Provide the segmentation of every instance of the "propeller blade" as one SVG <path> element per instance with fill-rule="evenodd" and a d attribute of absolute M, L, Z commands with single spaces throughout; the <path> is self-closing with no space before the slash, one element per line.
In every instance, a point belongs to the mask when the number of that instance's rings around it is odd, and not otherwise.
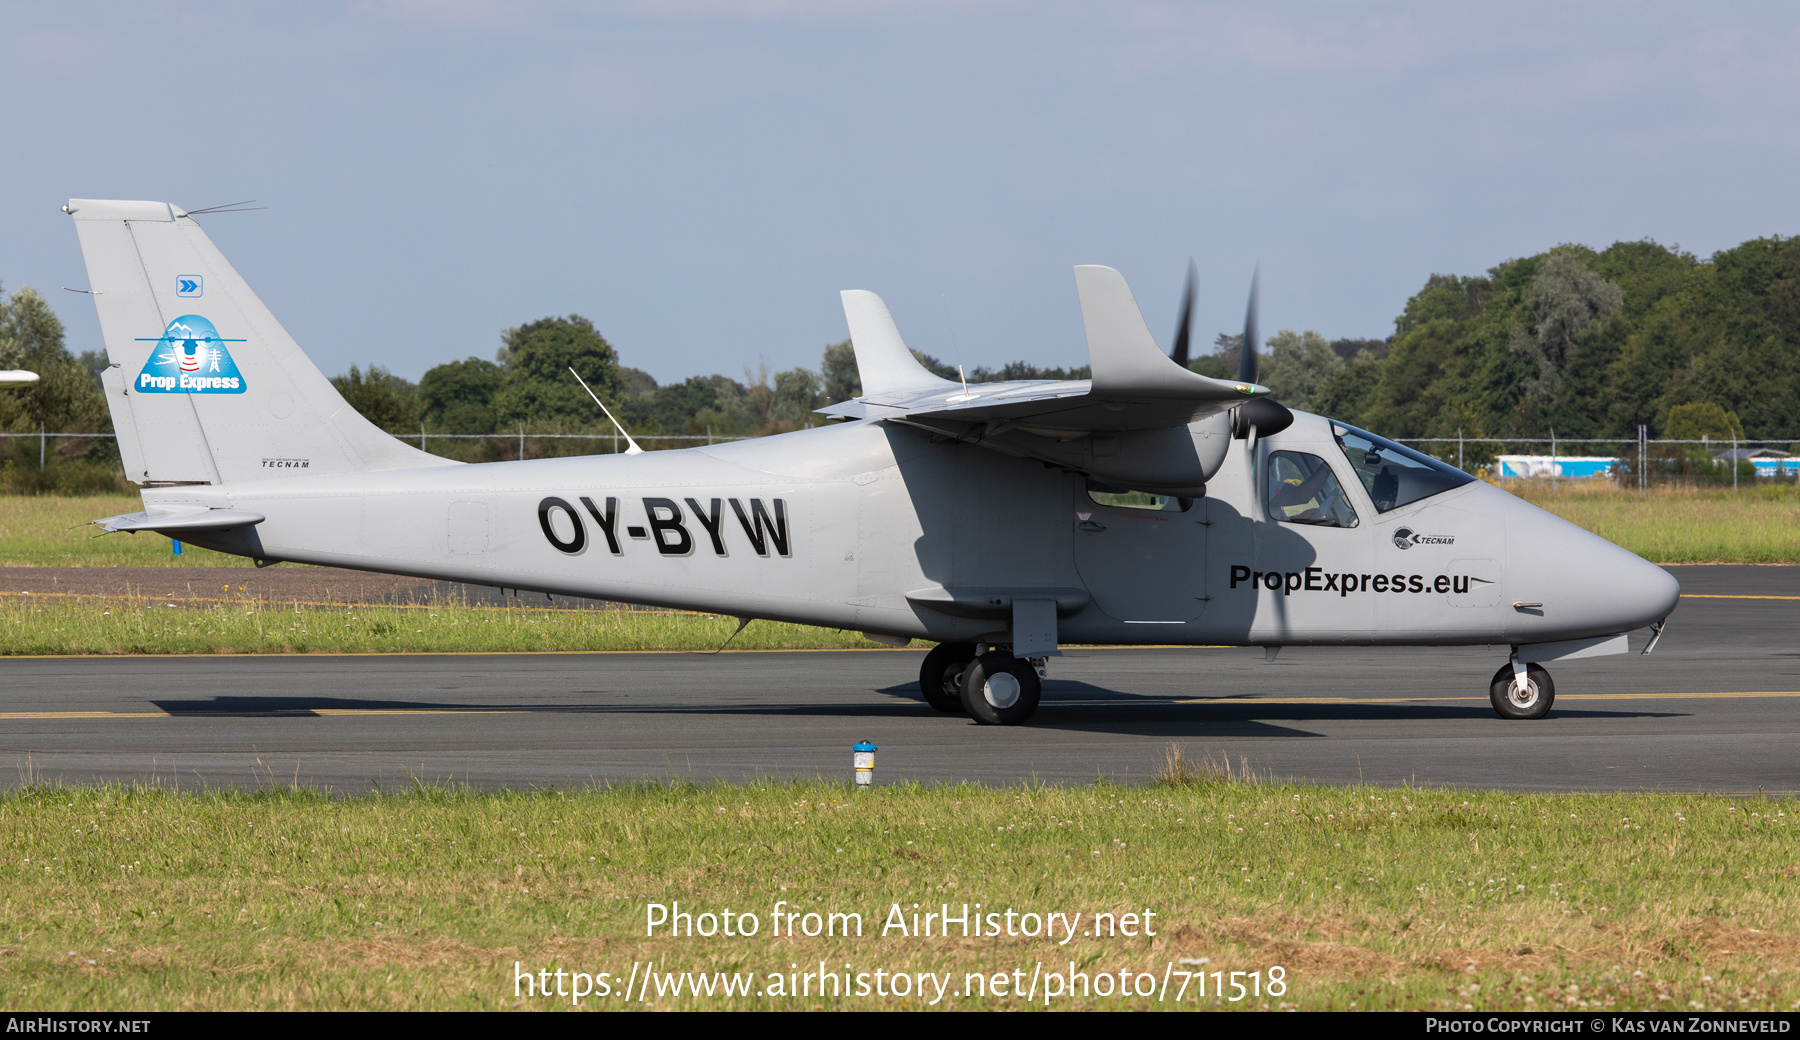
<path fill-rule="evenodd" d="M 1258 339 L 1257 326 L 1260 264 L 1254 272 L 1247 308 L 1244 331 L 1240 351 L 1239 382 L 1256 383 Z"/>
<path fill-rule="evenodd" d="M 1271 397 L 1264 397 L 1243 403 L 1233 410 L 1233 432 L 1238 438 L 1245 439 L 1252 449 L 1258 439 L 1268 437 L 1288 428 L 1295 420 L 1292 411 Z M 1258 349 L 1258 325 L 1260 264 L 1253 275 L 1240 351 L 1240 382 L 1255 383 Z"/>
<path fill-rule="evenodd" d="M 1184 368 L 1188 368 L 1190 356 L 1190 340 L 1194 301 L 1197 288 L 1197 266 L 1191 257 L 1182 299 L 1178 328 L 1175 335 L 1171 357 L 1176 364 Z"/>

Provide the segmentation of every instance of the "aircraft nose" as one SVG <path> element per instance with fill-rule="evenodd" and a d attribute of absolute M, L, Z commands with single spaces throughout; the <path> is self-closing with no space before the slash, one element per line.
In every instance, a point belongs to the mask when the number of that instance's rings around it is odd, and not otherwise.
<path fill-rule="evenodd" d="M 1634 555 L 1620 566 L 1613 597 L 1627 618 L 1636 621 L 1627 627 L 1643 627 L 1665 618 L 1675 609 L 1680 597 L 1680 583 L 1666 570 Z"/>
<path fill-rule="evenodd" d="M 1569 638 L 1631 631 L 1648 626 L 1668 616 L 1679 602 L 1680 585 L 1669 572 L 1610 542 L 1522 502 L 1509 521 L 1514 580 L 1509 591 L 1520 612 L 1520 638 L 1539 639 Z"/>

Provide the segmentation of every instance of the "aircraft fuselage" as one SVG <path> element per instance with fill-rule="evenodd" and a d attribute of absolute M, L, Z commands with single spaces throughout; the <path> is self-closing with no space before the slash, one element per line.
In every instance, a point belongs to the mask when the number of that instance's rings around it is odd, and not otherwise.
<path fill-rule="evenodd" d="M 900 425 L 861 421 L 703 448 L 360 473 L 286 475 L 219 485 L 145 489 L 147 506 L 191 504 L 258 512 L 268 519 L 253 527 L 187 536 L 195 544 L 263 559 L 349 567 L 573 597 L 590 597 L 943 641 L 1008 643 L 1012 597 L 1055 598 L 1060 642 L 1213 645 L 1524 644 L 1611 634 L 1653 623 L 1671 611 L 1679 591 L 1666 572 L 1491 485 L 1477 482 L 1378 513 L 1320 417 L 1301 414 L 1293 427 L 1252 447 L 1237 443 L 1201 497 L 1174 511 L 1103 505 L 1090 496 L 1084 476 Z M 1275 451 L 1307 453 L 1331 465 L 1357 517 L 1350 528 L 1276 522 L 1259 478 Z"/>

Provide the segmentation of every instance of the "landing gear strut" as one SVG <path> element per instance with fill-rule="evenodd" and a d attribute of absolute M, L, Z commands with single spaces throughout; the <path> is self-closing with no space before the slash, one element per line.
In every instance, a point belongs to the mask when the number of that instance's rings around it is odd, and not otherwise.
<path fill-rule="evenodd" d="M 1496 713 L 1502 718 L 1512 720 L 1529 720 L 1543 718 L 1552 706 L 1555 694 L 1554 685 L 1547 670 L 1535 663 L 1518 667 L 1511 660 L 1495 673 L 1490 686 L 1490 699 Z"/>

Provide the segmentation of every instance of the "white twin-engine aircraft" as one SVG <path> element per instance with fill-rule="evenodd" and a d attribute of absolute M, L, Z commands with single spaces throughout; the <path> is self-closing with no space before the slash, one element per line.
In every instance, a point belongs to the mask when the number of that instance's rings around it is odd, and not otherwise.
<path fill-rule="evenodd" d="M 72 200 L 64 209 L 75 220 L 111 365 L 103 377 L 126 473 L 141 486 L 145 512 L 97 521 L 111 531 L 151 531 L 262 562 L 301 562 L 862 631 L 880 641 L 935 640 L 919 677 L 928 704 L 988 724 L 1022 724 L 1036 710 L 1045 663 L 1063 643 L 1250 645 L 1498 645 L 1512 648 L 1489 688 L 1495 711 L 1507 718 L 1542 718 L 1555 692 L 1541 661 L 1626 652 L 1628 631 L 1661 628 L 1680 595 L 1666 571 L 1467 474 L 1367 431 L 1279 406 L 1254 379 L 1254 294 L 1239 380 L 1209 379 L 1186 369 L 1187 307 L 1172 359 L 1155 342 L 1123 277 L 1105 266 L 1074 268 L 1093 372 L 1091 380 L 957 384 L 931 374 L 913 359 L 881 298 L 863 290 L 841 293 L 865 396 L 821 410 L 841 422 L 778 436 L 679 450 L 475 464 L 437 458 L 389 436 L 351 409 L 185 211 L 163 202 Z"/>

